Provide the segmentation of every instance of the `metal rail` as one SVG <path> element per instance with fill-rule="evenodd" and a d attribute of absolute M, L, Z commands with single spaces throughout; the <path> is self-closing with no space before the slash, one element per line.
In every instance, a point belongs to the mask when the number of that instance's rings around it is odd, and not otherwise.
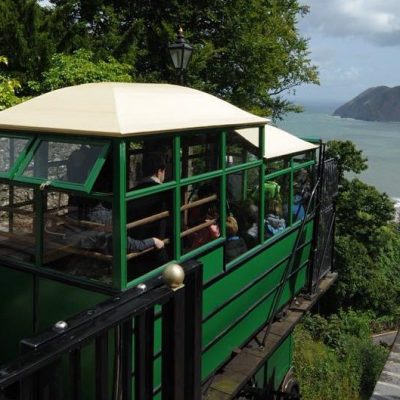
<path fill-rule="evenodd" d="M 160 277 L 156 277 L 139 286 L 126 291 L 62 323 L 57 323 L 54 327 L 31 339 L 26 339 L 21 342 L 22 354 L 14 361 L 0 368 L 0 399 L 45 400 L 71 399 L 75 400 L 84 399 L 87 395 L 87 390 L 92 390 L 91 397 L 101 400 L 131 400 L 133 395 L 136 399 L 147 400 L 153 399 L 155 387 L 161 383 L 161 394 L 163 399 L 172 400 L 182 400 L 186 399 L 201 400 L 201 325 L 202 303 L 202 265 L 194 260 L 183 265 L 186 275 L 184 287 L 174 291 L 166 286 Z M 161 382 L 155 382 L 153 371 L 154 366 L 155 342 L 153 335 L 156 331 L 155 307 L 161 307 Z"/>
<path fill-rule="evenodd" d="M 305 225 L 307 221 L 306 217 L 309 213 L 314 198 L 320 183 L 320 179 L 319 177 L 311 193 L 307 206 L 306 211 L 297 235 L 290 258 L 286 267 L 282 278 L 279 284 L 277 293 L 274 299 L 273 305 L 272 312 L 269 317 L 269 321 L 262 340 L 260 344 L 265 347 L 266 339 L 270 332 L 271 326 L 276 316 L 278 311 L 279 305 L 287 278 L 292 270 L 293 263 L 299 246 L 300 241 L 303 235 Z"/>

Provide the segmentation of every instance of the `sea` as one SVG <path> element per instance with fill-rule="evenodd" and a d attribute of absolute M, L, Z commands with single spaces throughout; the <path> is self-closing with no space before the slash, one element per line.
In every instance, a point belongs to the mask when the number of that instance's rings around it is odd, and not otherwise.
<path fill-rule="evenodd" d="M 310 137 L 320 138 L 325 141 L 332 140 L 350 140 L 356 144 L 357 148 L 363 151 L 363 155 L 368 158 L 368 169 L 357 176 L 365 182 L 376 187 L 379 191 L 387 193 L 394 200 L 399 219 L 400 213 L 400 122 L 372 122 L 332 116 L 333 111 L 341 104 L 311 104 L 304 106 L 304 113 L 288 113 L 282 121 L 277 121 L 275 125 L 297 136 L 305 138 Z"/>

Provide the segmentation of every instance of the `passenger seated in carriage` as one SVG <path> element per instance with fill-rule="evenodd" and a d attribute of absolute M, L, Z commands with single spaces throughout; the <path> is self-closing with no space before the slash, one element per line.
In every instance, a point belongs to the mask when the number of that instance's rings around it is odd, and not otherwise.
<path fill-rule="evenodd" d="M 63 216 L 66 223 L 61 233 L 54 232 L 50 232 L 63 238 L 63 242 L 74 248 L 86 251 L 86 256 L 90 252 L 103 254 L 108 257 L 113 254 L 112 237 L 112 213 L 111 204 L 94 199 L 89 199 L 81 196 L 69 195 L 68 202 L 68 206 L 69 212 Z M 139 253 L 152 248 L 159 250 L 164 248 L 164 241 L 155 236 L 144 237 L 137 239 L 128 234 L 127 239 L 127 253 Z M 78 171 L 83 168 L 85 163 L 89 159 L 84 157 L 89 155 L 88 150 L 84 145 L 79 149 L 74 151 L 69 158 L 67 162 L 67 179 L 78 178 L 73 176 Z M 108 158 L 95 184 L 94 191 L 105 193 L 112 193 L 112 159 Z M 67 222 L 72 219 L 76 221 L 77 224 L 71 226 Z M 86 229 L 78 224 L 84 223 L 90 228 Z M 96 264 L 101 270 L 102 267 L 92 259 L 93 264 Z M 107 268 L 111 268 L 110 264 Z"/>
<path fill-rule="evenodd" d="M 225 244 L 225 248 L 224 259 L 225 263 L 228 263 L 247 251 L 248 250 L 245 242 L 243 238 L 238 235 L 238 224 L 236 220 L 233 216 L 228 216 L 226 222 L 226 228 L 227 238 Z"/>
<path fill-rule="evenodd" d="M 217 201 L 211 201 L 190 210 L 188 221 L 188 228 L 195 227 L 203 224 L 208 225 L 203 228 L 194 232 L 191 236 L 190 241 L 186 243 L 187 250 L 189 251 L 197 248 L 207 243 L 220 237 L 220 230 L 218 222 L 219 216 L 217 208 Z M 216 195 L 217 190 L 212 183 L 204 183 L 199 188 L 195 196 L 191 200 L 192 202 Z"/>
<path fill-rule="evenodd" d="M 309 175 L 306 169 L 301 169 L 297 175 L 294 181 L 293 187 L 294 193 L 292 210 L 293 220 L 295 221 L 304 219 L 306 212 L 307 204 L 309 200 L 310 196 L 311 189 L 309 179 Z"/>

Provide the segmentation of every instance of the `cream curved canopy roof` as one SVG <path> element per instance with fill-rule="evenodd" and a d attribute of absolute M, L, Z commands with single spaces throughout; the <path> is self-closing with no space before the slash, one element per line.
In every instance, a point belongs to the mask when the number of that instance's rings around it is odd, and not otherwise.
<path fill-rule="evenodd" d="M 291 154 L 300 153 L 318 148 L 319 146 L 308 142 L 297 137 L 283 130 L 270 125 L 265 125 L 265 143 L 264 158 L 271 159 Z M 259 143 L 259 138 L 258 129 L 252 128 L 244 129 L 237 130 L 237 133 L 254 146 L 258 147 Z"/>
<path fill-rule="evenodd" d="M 228 103 L 209 94 L 190 88 L 166 84 L 120 83 L 93 83 L 59 89 L 37 97 L 0 112 L 0 129 L 54 133 L 61 133 L 81 135 L 112 136 L 123 136 L 219 127 L 239 127 L 263 125 L 267 120 L 244 111 Z"/>

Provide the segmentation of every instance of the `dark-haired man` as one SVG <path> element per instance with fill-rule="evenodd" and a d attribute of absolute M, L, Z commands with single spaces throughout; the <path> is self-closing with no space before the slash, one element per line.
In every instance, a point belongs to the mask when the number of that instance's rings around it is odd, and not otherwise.
<path fill-rule="evenodd" d="M 137 221 L 148 217 L 157 215 L 165 211 L 169 211 L 171 216 L 171 200 L 168 196 L 169 192 L 162 192 L 153 195 L 145 196 L 129 202 L 127 210 L 127 218 L 128 222 Z M 159 152 L 152 152 L 144 155 L 142 166 L 143 178 L 133 190 L 137 190 L 146 188 L 163 183 L 165 179 L 166 167 L 165 155 Z M 170 235 L 169 223 L 170 217 L 167 217 L 143 224 L 133 229 L 129 234 L 140 240 L 150 237 L 156 237 L 162 239 L 167 239 Z M 168 256 L 165 247 L 139 257 L 134 262 L 134 275 L 140 275 L 168 262 Z"/>

